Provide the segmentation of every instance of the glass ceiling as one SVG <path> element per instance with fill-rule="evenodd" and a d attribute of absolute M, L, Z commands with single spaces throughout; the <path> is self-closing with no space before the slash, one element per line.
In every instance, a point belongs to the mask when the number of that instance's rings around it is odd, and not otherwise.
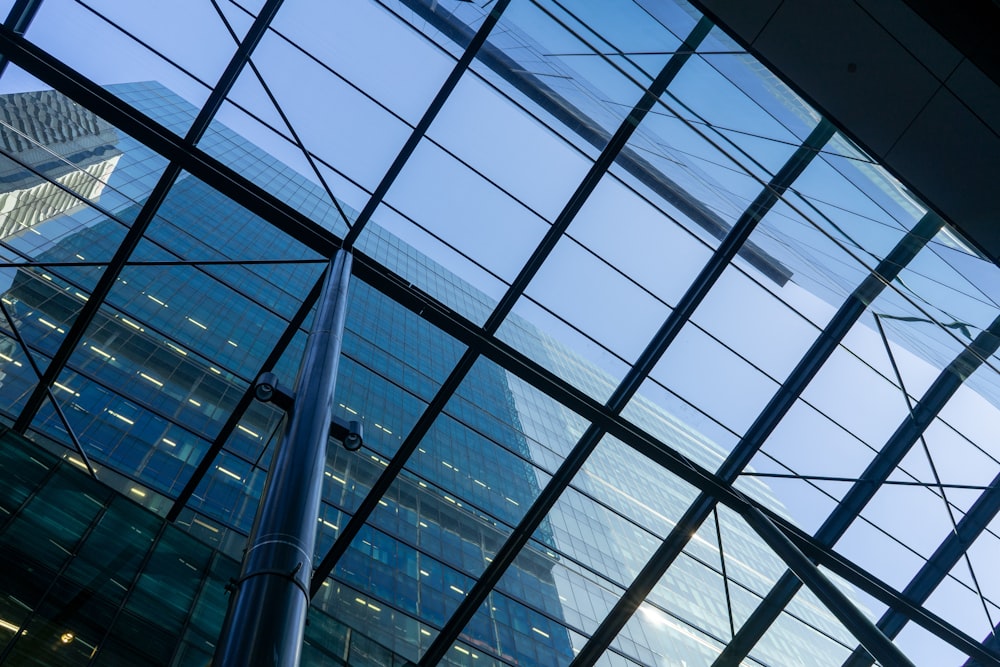
<path fill-rule="evenodd" d="M 0 414 L 16 431 L 65 444 L 65 456 L 218 547 L 237 554 L 250 525 L 284 415 L 251 399 L 254 378 L 270 370 L 292 386 L 326 259 L 343 246 L 355 253 L 354 281 L 334 413 L 366 422 L 365 448 L 352 453 L 330 443 L 312 603 L 416 664 L 663 665 L 872 665 L 850 622 L 830 609 L 785 549 L 789 541 L 916 665 L 1000 664 L 993 631 L 1000 619 L 1000 448 L 999 269 L 750 55 L 684 1 L 413 0 L 121 3 L 104 0 L 0 1 L 8 17 L 0 33 L 0 265 L 4 282 L 0 326 Z"/>

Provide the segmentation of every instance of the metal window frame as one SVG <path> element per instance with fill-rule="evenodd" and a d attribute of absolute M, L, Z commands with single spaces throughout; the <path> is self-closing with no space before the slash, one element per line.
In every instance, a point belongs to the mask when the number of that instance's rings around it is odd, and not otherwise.
<path fill-rule="evenodd" d="M 10 19 L 0 30 L 0 62 L 12 62 L 107 120 L 171 161 L 123 243 L 48 369 L 42 381 L 16 422 L 20 432 L 28 428 L 44 396 L 44 389 L 57 377 L 143 233 L 180 170 L 187 171 L 326 257 L 345 242 L 205 153 L 195 145 L 208 126 L 281 3 L 270 0 L 254 23 L 188 134 L 183 140 L 21 37 Z M 758 435 L 744 438 L 718 474 L 707 472 L 620 418 L 611 404 L 602 406 L 497 340 L 493 335 L 586 198 L 583 183 L 483 328 L 469 323 L 372 260 L 359 255 L 355 270 L 359 277 L 470 347 L 419 421 L 429 427 L 477 357 L 488 358 L 592 421 L 595 429 L 615 435 L 704 492 L 685 516 L 689 524 L 720 501 L 732 507 L 745 507 L 746 500 L 731 486 L 755 450 L 753 439 L 763 440 L 784 414 L 781 407 L 769 405 L 750 429 Z M 841 573 L 864 590 L 888 601 L 894 612 L 916 621 L 964 652 L 990 664 L 1000 664 L 995 654 L 984 647 L 972 648 L 966 635 L 913 603 L 913 591 L 897 593 L 829 549 L 825 534 L 809 537 L 770 517 L 809 557 Z M 816 368 L 793 372 L 796 381 L 785 383 L 774 399 L 790 405 L 826 359 L 812 348 L 799 364 Z M 793 170 L 778 174 L 743 216 L 758 221 L 797 174 Z M 623 625 L 628 616 L 621 610 L 604 620 L 602 636 L 587 643 L 589 659 L 578 659 L 578 664 L 591 664 L 601 654 L 601 643 L 614 637 L 609 622 Z M 847 314 L 838 320 L 843 333 L 828 325 L 814 345 L 833 351 L 849 327 Z M 586 179 L 596 184 L 619 154 L 605 151 Z M 734 253 L 740 249 L 753 226 L 748 222 L 749 229 L 730 232 Z M 437 111 L 428 108 L 428 122 L 416 128 L 408 145 L 411 152 Z M 980 347 L 964 359 L 962 371 L 967 373 L 986 348 Z M 997 509 L 989 509 L 968 530 L 977 534 Z M 976 505 L 998 504 L 992 489 L 983 493 Z M 644 365 L 655 365 L 655 340 L 643 356 Z M 964 552 L 961 543 L 949 544 L 940 546 L 953 557 Z M 863 311 L 868 299 L 848 300 L 843 307 Z M 630 385 L 639 386 L 649 369 L 630 375 Z M 910 585 L 934 588 L 929 578 L 917 576 Z M 884 284 L 892 278 L 877 269 L 869 278 Z M 445 630 L 457 637 L 462 628 L 456 617 Z M 397 174 L 407 158 L 401 152 L 394 165 Z M 290 340 L 299 325 L 289 326 L 282 338 Z M 701 281 L 692 288 L 708 291 L 711 281 Z M 940 566 L 947 557 L 936 553 L 931 561 Z M 686 318 L 677 316 L 672 326 L 679 330 Z M 843 509 L 843 516 L 856 516 L 859 509 Z M 226 439 L 222 432 L 216 440 L 219 450 Z M 619 400 L 632 390 L 621 386 Z M 17 4 L 37 8 L 37 0 Z M 454 70 L 464 72 L 473 58 Z M 386 174 L 386 191 L 394 175 Z M 691 296 L 691 312 L 699 300 Z M 362 228 L 349 232 L 356 239 Z M 299 313 L 309 313 L 305 303 Z M 420 439 L 414 431 L 414 447 Z M 20 19 L 30 18 L 26 9 Z"/>
<path fill-rule="evenodd" d="M 945 367 L 866 468 L 857 482 L 853 484 L 815 534 L 817 542 L 831 549 L 880 489 L 882 482 L 888 478 L 905 457 L 950 398 L 985 360 L 1000 349 L 1000 315 Z M 800 588 L 801 583 L 795 575 L 787 571 L 780 579 L 715 662 L 716 667 L 740 662 L 760 639 Z"/>

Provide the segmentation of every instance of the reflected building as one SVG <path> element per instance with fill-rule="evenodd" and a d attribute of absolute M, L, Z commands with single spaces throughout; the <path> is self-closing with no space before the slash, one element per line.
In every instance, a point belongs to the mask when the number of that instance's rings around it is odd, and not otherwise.
<path fill-rule="evenodd" d="M 114 128 L 94 114 L 53 91 L 38 91 L 0 96 L 0 140 L 5 154 L 32 166 L 31 171 L 9 162 L 0 172 L 0 239 L 8 239 L 29 232 L 52 239 L 57 235 L 37 229 L 39 225 L 82 208 L 81 202 L 72 192 L 90 200 L 98 200 L 122 155 L 117 146 L 119 138 Z"/>
<path fill-rule="evenodd" d="M 83 355 L 75 356 L 55 387 L 74 433 L 93 462 L 133 479 L 132 498 L 154 492 L 175 496 L 243 390 L 256 355 L 280 332 L 229 293 L 236 289 L 251 293 L 257 311 L 289 314 L 286 294 L 306 295 L 322 266 L 296 270 L 295 264 L 250 270 L 237 264 L 192 266 L 183 262 L 171 268 L 138 268 L 142 276 L 123 276 L 110 300 L 119 310 L 99 313 L 82 342 Z M 502 524 L 516 522 L 515 509 L 538 494 L 538 485 L 505 371 L 485 364 L 473 370 L 450 418 L 442 419 L 425 448 L 434 451 L 435 461 L 395 487 L 384 517 L 347 553 L 316 605 L 363 634 L 351 644 L 357 652 L 366 641 L 412 659 L 430 627 L 443 625 L 472 577 L 507 536 Z M 367 424 L 368 439 L 391 447 L 403 434 L 396 430 L 419 406 L 400 389 L 404 373 L 415 372 L 413 355 L 422 355 L 421 374 L 444 375 L 462 348 L 358 280 L 352 286 L 348 339 L 338 389 L 339 411 L 346 417 L 380 408 L 388 416 L 397 400 L 398 420 Z M 284 242 L 281 234 L 195 178 L 180 178 L 143 244 L 131 258 L 136 263 L 176 260 L 179 246 L 189 260 L 239 258 L 247 243 L 273 252 Z M 229 550 L 235 553 L 252 520 L 263 473 L 281 417 L 267 406 L 257 406 L 241 423 L 227 451 L 190 505 L 198 511 L 179 523 L 222 547 L 221 533 L 228 533 Z M 540 616 L 519 640 L 521 621 L 504 598 L 491 602 L 496 621 L 483 628 L 473 647 L 517 664 L 552 664 L 546 654 L 572 656 L 549 558 L 529 549 L 516 570 L 521 587 L 555 622 Z M 2 297 L 14 324 L 39 357 L 53 356 L 100 268 L 84 263 L 51 271 L 19 270 Z M 320 545 L 329 547 L 345 515 L 380 473 L 385 459 L 373 453 L 350 453 L 330 447 Z M 34 257 L 43 264 L 111 256 L 122 234 L 122 221 L 136 218 L 138 203 L 111 218 L 79 224 Z M 9 374 L 0 390 L 5 406 L 15 407 L 35 383 L 29 366 L 13 345 L 3 369 Z M 211 362 L 197 357 L 185 346 L 191 334 L 209 336 L 219 344 Z M 109 187 L 117 189 L 139 159 L 136 146 L 126 146 L 114 159 L 124 158 Z M 12 645 L 13 656 L 38 650 L 28 638 L 42 620 L 30 617 Z M 18 210 L 39 210 L 46 189 L 19 190 Z M 155 83 L 118 87 L 121 95 L 155 93 L 183 104 Z M 52 437 L 66 436 L 63 424 L 53 412 L 44 420 Z M 97 647 L 102 640 L 79 631 L 73 644 Z M 35 158 L 11 153 L 9 171 L 18 175 L 16 160 L 30 165 Z M 282 375 L 290 384 L 296 363 L 294 351 Z M 248 158 L 263 161 L 270 157 L 248 145 Z M 58 117 L 61 108 L 53 106 L 42 117 Z M 78 192 L 83 199 L 95 199 L 100 192 Z M 315 196 L 298 176 L 294 185 Z M 186 651 L 210 653 L 211 644 Z M 502 488 L 492 479 L 503 469 Z M 154 636 L 163 636 L 166 627 L 153 628 Z M 73 216 L 69 207 L 54 215 Z M 293 260 L 317 259 L 304 253 Z M 210 213 L 211 227 L 200 223 Z M 7 108 L 29 108 L 8 102 Z"/>
<path fill-rule="evenodd" d="M 105 121 L 53 91 L 37 91 L 10 95 L 0 95 L 0 139 L 5 154 L 32 166 L 30 170 L 15 162 L 5 160 L 0 169 L 0 239 L 16 249 L 34 251 L 62 236 L 76 225 L 65 221 L 85 208 L 77 195 L 94 201 L 100 197 L 121 156 L 118 133 Z M 12 341 L 4 340 L 0 345 L 0 354 L 10 359 Z M 10 288 L 10 272 L 5 272 L 0 281 L 2 289 Z M 0 370 L 0 384 L 7 374 Z"/>
<path fill-rule="evenodd" d="M 322 270 L 320 259 L 194 176 L 183 175 L 174 186 L 53 389 L 83 449 L 126 496 L 157 509 L 180 491 Z M 583 420 L 499 367 L 481 359 L 473 368 L 315 599 L 305 661 L 395 665 L 417 660 L 587 426 Z M 69 554 L 97 554 L 113 525 L 133 522 L 129 538 L 146 551 L 146 559 L 121 554 L 120 578 L 101 583 L 99 567 L 73 580 L 75 557 L 34 555 L 39 573 L 67 587 L 61 594 L 25 580 L 4 600 L 5 653 L 23 664 L 54 664 L 52 650 L 32 641 L 68 627 L 77 661 L 202 664 L 211 654 L 224 606 L 222 584 L 230 575 L 251 522 L 282 415 L 267 405 L 250 407 L 175 526 L 163 528 L 162 521 L 70 474 L 75 454 L 39 459 L 21 494 L 9 501 L 11 520 L 0 526 L 7 563 L 25 558 L 11 535 L 54 523 L 30 500 L 85 487 L 94 505 L 80 510 L 78 531 L 55 546 Z M 550 665 L 567 663 L 697 493 L 607 436 L 448 655 L 449 665 Z M 53 357 L 102 270 L 88 263 L 109 259 L 142 201 L 115 207 L 114 217 L 74 216 L 108 189 L 121 196 L 149 175 L 149 151 L 51 93 L 31 93 L 4 99 L 5 205 L 13 222 L 46 238 L 44 219 L 62 220 L 64 226 L 33 260 L 58 265 L 58 270 L 19 269 L 3 297 L 12 321 L 39 360 Z M 354 280 L 335 408 L 341 417 L 366 419 L 366 448 L 354 453 L 330 446 L 317 547 L 326 551 L 465 349 L 461 344 L 360 280 Z M 713 658 L 731 635 L 733 615 L 744 617 L 786 568 L 744 524 L 721 509 L 685 550 L 666 587 L 639 610 L 659 633 L 628 627 L 611 652 L 621 664 L 696 664 Z M 763 651 L 788 657 L 788 664 L 826 665 L 830 643 L 853 649 L 854 639 L 808 596 L 799 596 Z M 490 313 L 490 298 L 386 231 L 372 225 L 358 248 L 390 267 L 406 266 L 465 312 Z M 614 381 L 526 322 L 514 319 L 515 347 L 562 370 L 561 374 L 593 394 L 608 393 Z M 696 430 L 640 396 L 629 417 L 674 449 L 714 469 L 726 453 Z M 4 345 L 0 407 L 13 416 L 36 382 L 26 357 L 7 335 Z M 318 186 L 279 164 L 280 193 L 330 227 L 338 215 Z M 237 164 L 245 174 L 274 169 L 275 159 L 221 125 L 213 125 L 203 150 L 238 147 Z M 114 86 L 121 99 L 161 99 L 165 122 L 197 111 L 157 83 Z M 66 443 L 66 429 L 56 412 L 47 409 L 34 424 L 40 436 Z M 289 386 L 304 342 L 300 333 L 276 370 Z M 29 147 L 16 129 L 32 117 L 48 123 Z M 55 152 L 68 158 L 51 174 L 40 168 Z M 752 480 L 757 495 L 779 505 L 765 485 Z M 724 539 L 729 580 L 725 582 L 717 534 Z M 151 613 L 157 598 L 170 601 L 168 613 Z M 64 189 L 80 197 L 51 203 Z M 30 469 L 31 454 L 9 464 Z"/>

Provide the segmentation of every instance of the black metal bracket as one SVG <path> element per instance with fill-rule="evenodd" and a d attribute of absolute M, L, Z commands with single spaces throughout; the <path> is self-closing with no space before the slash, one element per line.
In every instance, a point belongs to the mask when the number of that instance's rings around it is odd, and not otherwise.
<path fill-rule="evenodd" d="M 259 401 L 272 404 L 290 414 L 294 410 L 295 394 L 282 385 L 274 373 L 267 372 L 260 375 L 254 385 L 254 396 Z M 333 415 L 331 419 L 330 436 L 342 442 L 343 446 L 350 451 L 355 451 L 361 448 L 363 444 L 363 422 L 356 420 L 347 421 Z"/>

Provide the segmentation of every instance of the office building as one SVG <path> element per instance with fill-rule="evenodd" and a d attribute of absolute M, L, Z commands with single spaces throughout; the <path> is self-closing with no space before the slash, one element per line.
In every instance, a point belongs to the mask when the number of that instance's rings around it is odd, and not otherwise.
<path fill-rule="evenodd" d="M 4 124 L 9 129 L 4 134 L 4 152 L 41 167 L 47 179 L 81 193 L 86 198 L 96 199 L 101 196 L 104 186 L 114 169 L 119 156 L 114 147 L 116 139 L 113 128 L 96 116 L 76 107 L 54 92 L 45 92 L 34 95 L 6 97 L 7 104 L 2 111 Z M 3 173 L 4 193 L 0 209 L 4 217 L 0 227 L 0 234 L 4 239 L 21 234 L 80 205 L 77 199 L 46 180 L 24 170 L 14 169 Z M 44 234 L 35 230 L 36 235 L 52 238 L 58 235 L 49 230 Z M 46 148 L 39 148 L 38 141 Z"/>
<path fill-rule="evenodd" d="M 199 112 L 198 67 L 156 73 L 164 82 L 92 86 L 55 68 L 57 15 L 43 2 L 25 39 L 2 32 L 10 82 L 27 70 L 63 92 L 12 92 L 5 97 L 5 160 L 13 186 L 9 207 L 21 228 L 5 238 L 4 375 L 0 391 L 11 480 L 4 543 L 7 571 L 2 662 L 205 664 L 284 415 L 250 398 L 254 377 L 269 369 L 290 385 L 301 354 L 314 287 L 333 248 L 353 244 L 356 262 L 334 413 L 365 422 L 365 448 L 355 453 L 330 445 L 316 561 L 320 573 L 304 660 L 353 664 L 860 664 L 889 645 L 862 634 L 866 614 L 917 664 L 991 659 L 992 601 L 988 576 L 995 463 L 984 428 L 997 415 L 995 265 L 690 6 L 646 3 L 580 8 L 517 2 L 490 7 L 416 2 L 312 7 L 316 22 L 336 26 L 350 56 L 312 40 L 298 6 L 280 7 L 228 95 Z M 110 18 L 84 7 L 79 21 L 96 21 L 148 58 L 157 48 L 136 17 Z M 233 5 L 204 30 L 258 32 L 269 22 Z M 99 160 L 54 139 L 70 118 L 99 137 Z M 788 540 L 845 584 L 807 578 Z M 852 610 L 831 609 L 819 598 L 844 592 Z M 919 523 L 899 512 L 918 508 Z"/>
<path fill-rule="evenodd" d="M 467 575 L 500 547 L 504 530 L 496 522 L 513 523 L 518 508 L 538 494 L 538 473 L 529 461 L 553 455 L 544 451 L 583 433 L 578 418 L 550 401 L 544 401 L 493 364 L 475 367 L 418 453 L 427 459 L 381 505 L 387 512 L 337 569 L 335 590 L 320 595 L 322 607 L 354 631 L 414 661 L 425 634 L 414 621 L 441 626 L 457 592 L 470 586 Z M 275 337 L 244 309 L 229 314 L 233 301 L 215 296 L 218 277 L 202 266 L 173 281 L 167 294 L 161 266 L 146 268 L 146 275 L 119 279 L 124 312 L 101 319 L 82 344 L 88 353 L 68 366 L 74 375 L 59 379 L 55 390 L 67 394 L 66 415 L 83 449 L 93 461 L 137 482 L 123 490 L 136 500 L 153 490 L 171 497 L 204 454 L 197 432 L 167 426 L 171 416 L 185 411 L 206 435 L 221 427 L 221 419 L 231 411 L 232 371 L 191 359 L 184 340 L 214 319 L 224 327 L 211 329 L 222 349 L 260 346 L 248 333 Z M 583 495 L 556 515 L 558 527 L 542 524 L 535 547 L 525 550 L 514 569 L 509 594 L 491 598 L 491 621 L 476 628 L 466 656 L 480 649 L 519 664 L 555 664 L 573 657 L 561 601 L 603 583 L 580 573 L 553 576 L 560 558 L 548 548 L 582 539 L 580 563 L 609 554 L 619 561 L 617 578 L 642 566 L 635 545 L 652 537 Z M 448 371 L 444 362 L 461 354 L 456 346 L 360 283 L 352 291 L 345 366 L 338 391 L 338 412 L 347 418 L 379 404 L 383 423 L 369 423 L 368 444 L 385 440 L 383 455 L 402 437 L 392 429 L 417 415 L 406 415 L 400 365 L 423 359 L 423 373 L 440 377 Z M 281 236 L 195 178 L 184 178 L 160 211 L 164 227 L 149 238 L 160 242 L 137 250 L 133 263 L 164 261 L 166 247 L 186 247 L 186 257 L 237 253 L 232 240 L 253 239 L 261 248 L 274 248 Z M 251 483 L 249 459 L 266 466 L 265 444 L 274 441 L 277 420 L 264 410 L 263 418 L 245 417 L 204 487 L 188 504 L 200 514 L 179 523 L 217 544 L 217 531 L 235 528 L 231 541 L 248 532 L 260 487 Z M 45 335 L 63 328 L 82 299 L 76 291 L 92 267 L 62 267 L 57 276 L 21 270 L 4 296 L 13 324 L 46 355 L 54 354 L 58 338 Z M 590 491 L 606 504 L 624 502 L 629 488 L 642 489 L 662 522 L 681 511 L 691 491 L 633 470 L 627 450 L 609 443 L 590 463 L 599 473 L 592 478 L 616 492 Z M 385 462 L 380 456 L 335 452 L 327 473 L 327 499 L 320 530 L 331 540 L 361 491 L 371 486 Z M 45 264 L 63 264 L 84 256 L 102 257 L 114 252 L 116 219 L 78 227 L 36 257 Z M 612 382 L 526 322 L 517 320 L 521 347 L 572 370 L 577 382 L 595 392 L 609 391 Z M 659 436 L 694 458 L 721 460 L 722 454 L 708 441 L 652 404 L 642 403 L 646 423 L 660 422 Z M 421 271 L 438 273 L 445 289 L 483 308 L 489 299 L 382 230 L 378 240 L 390 262 L 405 252 Z M 732 550 L 748 573 L 779 566 L 746 535 L 738 535 Z M 158 84 L 148 83 L 113 87 L 124 99 L 153 95 L 175 111 L 189 106 Z M 685 598 L 698 599 L 699 582 L 718 575 L 690 555 L 687 580 L 678 580 Z M 306 264 L 306 270 L 269 279 L 291 293 L 306 293 L 319 270 Z M 9 401 L 25 395 L 34 381 L 29 363 L 12 367 L 6 385 Z M 141 147 L 124 143 L 119 153 L 127 156 L 109 187 L 132 181 L 133 164 L 145 164 Z M 702 593 L 701 603 L 687 611 L 708 624 L 724 619 L 724 600 Z M 99 625 L 90 636 L 66 618 L 74 649 L 96 651 L 103 644 Z M 304 203 L 320 207 L 319 189 L 291 174 Z M 248 169 L 269 157 L 251 144 L 241 143 Z M 57 440 L 67 429 L 53 412 L 42 430 Z M 38 649 L 28 639 L 12 641 L 12 656 Z M 249 278 L 265 279 L 251 272 L 232 275 L 228 283 L 245 287 Z M 832 622 L 806 605 L 801 613 L 819 625 Z M 806 655 L 819 649 L 793 636 L 788 642 Z M 156 339 L 146 327 L 159 316 L 166 338 Z M 171 641 L 162 628 L 163 640 L 142 645 L 163 651 Z M 395 615 L 407 620 L 381 628 L 384 619 Z M 128 386 L 127 400 L 115 397 L 112 390 Z M 207 224 L 191 215 L 211 211 Z M 137 212 L 125 210 L 115 217 L 134 218 Z M 79 466 L 83 463 L 70 452 L 66 460 Z M 98 380 L 97 387 L 83 381 L 87 374 Z M 30 617 L 23 627 L 27 637 L 33 624 Z M 111 646 L 122 645 L 112 630 Z"/>

